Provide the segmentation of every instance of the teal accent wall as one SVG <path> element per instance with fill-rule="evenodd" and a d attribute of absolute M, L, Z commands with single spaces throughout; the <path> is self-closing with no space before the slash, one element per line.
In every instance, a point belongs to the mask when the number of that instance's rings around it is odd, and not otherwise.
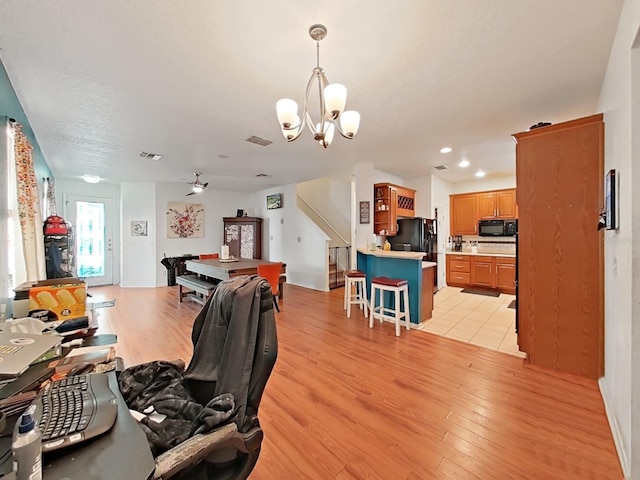
<path fill-rule="evenodd" d="M 0 116 L 5 116 L 14 119 L 23 126 L 23 131 L 29 140 L 33 148 L 32 154 L 38 183 L 41 186 L 45 177 L 53 178 L 52 173 L 47 163 L 34 133 L 12 85 L 8 75 L 0 58 Z"/>
<path fill-rule="evenodd" d="M 367 292 L 371 301 L 371 280 L 373 277 L 382 276 L 399 279 L 403 279 L 408 281 L 408 285 L 410 320 L 412 324 L 419 324 L 421 320 L 420 316 L 422 308 L 422 260 L 404 259 L 389 257 L 380 257 L 373 255 L 368 255 L 358 252 L 357 255 L 357 268 L 366 274 L 367 284 Z M 385 307 L 394 307 L 395 302 L 391 293 L 385 293 Z M 379 300 L 377 300 L 375 305 L 379 305 Z M 402 321 L 401 323 L 402 328 L 404 328 Z"/>

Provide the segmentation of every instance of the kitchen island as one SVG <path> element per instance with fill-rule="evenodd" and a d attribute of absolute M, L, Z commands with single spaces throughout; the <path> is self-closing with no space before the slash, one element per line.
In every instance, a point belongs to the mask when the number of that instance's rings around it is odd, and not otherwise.
<path fill-rule="evenodd" d="M 359 248 L 357 252 L 357 268 L 365 273 L 367 281 L 367 291 L 371 293 L 371 279 L 380 276 L 408 280 L 408 285 L 410 320 L 413 327 L 432 317 L 433 303 L 433 284 L 434 276 L 432 271 L 428 271 L 436 266 L 436 262 L 423 262 L 424 252 L 386 251 L 378 249 L 371 251 L 365 248 Z M 385 306 L 394 304 L 393 296 L 387 292 L 385 299 Z"/>

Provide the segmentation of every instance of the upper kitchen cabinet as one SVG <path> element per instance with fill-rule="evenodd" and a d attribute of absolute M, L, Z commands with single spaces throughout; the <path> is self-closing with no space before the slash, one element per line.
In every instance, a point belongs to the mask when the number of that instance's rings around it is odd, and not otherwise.
<path fill-rule="evenodd" d="M 516 213 L 516 198 L 515 189 L 509 189 L 507 190 L 481 192 L 477 194 L 478 216 L 478 220 L 493 219 L 512 219 L 517 218 Z"/>
<path fill-rule="evenodd" d="M 374 185 L 374 215 L 373 230 L 376 235 L 388 235 L 392 236 L 397 234 L 397 221 L 398 217 L 409 217 L 413 218 L 415 215 L 415 190 L 405 187 L 388 183 L 379 183 Z"/>
<path fill-rule="evenodd" d="M 477 208 L 478 198 L 476 194 L 450 195 L 450 225 L 451 235 L 476 235 L 478 226 Z"/>

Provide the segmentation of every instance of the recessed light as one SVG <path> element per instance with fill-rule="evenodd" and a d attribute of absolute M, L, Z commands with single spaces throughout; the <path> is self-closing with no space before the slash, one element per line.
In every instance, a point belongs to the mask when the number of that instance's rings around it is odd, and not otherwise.
<path fill-rule="evenodd" d="M 469 160 L 463 159 L 458 164 L 460 167 L 465 168 L 469 166 L 470 164 Z"/>
<path fill-rule="evenodd" d="M 102 179 L 100 177 L 91 175 L 84 175 L 81 177 L 85 182 L 93 184 L 99 183 Z"/>
<path fill-rule="evenodd" d="M 475 176 L 478 177 L 483 177 L 485 176 L 485 172 L 481 170 L 477 171 L 479 172 L 476 172 Z"/>
<path fill-rule="evenodd" d="M 445 153 L 450 153 L 452 150 L 452 148 L 450 147 L 444 147 L 440 149 L 440 153 L 447 154 Z"/>

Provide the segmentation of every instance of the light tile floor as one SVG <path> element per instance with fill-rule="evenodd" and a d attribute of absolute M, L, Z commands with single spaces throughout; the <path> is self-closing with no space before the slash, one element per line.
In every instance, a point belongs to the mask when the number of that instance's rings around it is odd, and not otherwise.
<path fill-rule="evenodd" d="M 422 323 L 417 329 L 420 330 L 517 356 L 524 358 L 526 354 L 518 350 L 515 328 L 515 309 L 507 308 L 511 301 L 515 299 L 515 295 L 501 294 L 497 297 L 474 294 L 462 293 L 460 288 L 447 286 L 440 290 L 434 297 L 434 307 L 432 319 Z"/>

